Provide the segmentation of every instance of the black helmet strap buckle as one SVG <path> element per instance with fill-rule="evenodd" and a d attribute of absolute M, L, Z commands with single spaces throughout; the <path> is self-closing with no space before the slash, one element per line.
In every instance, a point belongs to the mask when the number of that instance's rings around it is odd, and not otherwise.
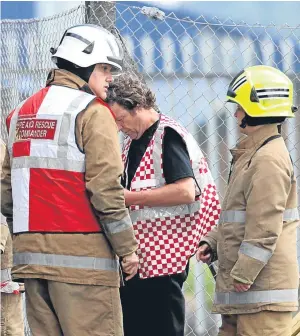
<path fill-rule="evenodd" d="M 243 129 L 245 129 L 247 125 L 247 117 L 245 116 L 242 120 L 240 125 L 239 126 Z"/>

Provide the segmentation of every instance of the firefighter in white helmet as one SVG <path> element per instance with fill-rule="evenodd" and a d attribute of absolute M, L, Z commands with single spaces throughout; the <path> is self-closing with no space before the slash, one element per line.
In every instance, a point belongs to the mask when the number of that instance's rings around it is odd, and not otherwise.
<path fill-rule="evenodd" d="M 13 278 L 25 280 L 27 317 L 33 336 L 48 335 L 94 336 L 99 335 L 123 335 L 122 316 L 119 295 L 119 257 L 122 261 L 129 279 L 137 273 L 138 261 L 136 254 L 137 244 L 124 200 L 124 194 L 120 181 L 122 167 L 117 130 L 113 114 L 104 102 L 113 76 L 122 70 L 123 50 L 113 35 L 99 26 L 85 24 L 69 28 L 64 34 L 57 49 L 51 48 L 52 58 L 58 68 L 51 71 L 48 76 L 46 87 L 19 104 L 7 118 L 9 158 L 2 177 L 2 212 L 7 218 L 14 235 L 14 259 Z"/>
<path fill-rule="evenodd" d="M 294 117 L 297 108 L 293 106 L 293 84 L 287 76 L 277 69 L 266 66 L 254 66 L 246 69 L 237 75 L 230 84 L 227 94 L 228 101 L 237 104 L 235 116 L 242 133 L 246 135 L 231 151 L 233 158 L 228 188 L 223 203 L 219 225 L 202 240 L 197 255 L 198 260 L 209 262 L 218 258 L 219 270 L 217 277 L 213 311 L 221 313 L 223 322 L 219 334 L 225 336 L 291 336 L 292 312 L 297 311 L 299 276 L 296 247 L 296 229 L 299 223 L 299 216 L 297 206 L 297 188 L 293 165 L 287 148 L 278 128 L 285 119 Z"/>

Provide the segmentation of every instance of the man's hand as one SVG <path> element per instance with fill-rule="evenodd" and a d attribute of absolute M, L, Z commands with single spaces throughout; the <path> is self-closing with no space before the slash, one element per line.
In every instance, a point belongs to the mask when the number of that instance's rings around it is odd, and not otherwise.
<path fill-rule="evenodd" d="M 134 204 L 135 200 L 135 192 L 133 192 L 127 189 L 124 189 L 124 194 L 125 202 L 126 206 L 129 206 Z"/>
<path fill-rule="evenodd" d="M 206 243 L 205 243 L 199 247 L 197 252 L 196 253 L 196 258 L 198 262 L 201 261 L 204 263 L 210 263 L 212 256 L 212 251 L 210 246 Z"/>
<path fill-rule="evenodd" d="M 252 285 L 242 283 L 236 280 L 234 280 L 234 283 L 233 283 L 235 291 L 238 292 L 245 292 L 249 290 L 251 286 Z"/>
<path fill-rule="evenodd" d="M 125 279 L 126 281 L 129 280 L 135 276 L 138 270 L 139 262 L 138 255 L 137 257 L 136 253 L 132 253 L 132 254 L 125 256 L 121 262 L 123 270 L 128 275 Z"/>

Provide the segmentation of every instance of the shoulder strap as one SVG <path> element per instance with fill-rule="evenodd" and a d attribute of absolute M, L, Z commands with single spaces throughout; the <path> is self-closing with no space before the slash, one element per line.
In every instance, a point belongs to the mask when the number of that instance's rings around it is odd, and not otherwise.
<path fill-rule="evenodd" d="M 228 176 L 227 184 L 229 184 L 230 179 L 232 174 L 233 166 L 233 158 L 230 163 L 229 175 Z"/>
<path fill-rule="evenodd" d="M 274 135 L 266 139 L 262 144 L 255 152 L 250 159 L 248 163 L 248 169 L 250 165 L 254 156 L 257 152 L 260 149 L 268 143 L 273 140 L 281 137 L 281 135 L 279 134 L 275 135 Z"/>

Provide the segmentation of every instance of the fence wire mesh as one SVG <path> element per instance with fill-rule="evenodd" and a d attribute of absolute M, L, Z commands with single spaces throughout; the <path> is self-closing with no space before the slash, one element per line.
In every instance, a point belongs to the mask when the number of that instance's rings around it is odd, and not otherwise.
<path fill-rule="evenodd" d="M 87 22 L 102 24 L 120 38 L 126 47 L 126 69 L 139 73 L 155 93 L 160 111 L 173 117 L 185 126 L 196 138 L 207 158 L 221 198 L 224 196 L 229 170 L 230 155 L 229 148 L 233 147 L 239 136 L 238 128 L 234 119 L 232 107 L 224 104 L 228 84 L 235 74 L 245 67 L 258 64 L 271 65 L 284 71 L 294 83 L 295 93 L 295 105 L 300 105 L 300 25 L 296 27 L 270 25 L 266 26 L 234 22 L 229 19 L 223 22 L 201 16 L 195 19 L 181 18 L 173 13 L 166 14 L 154 8 L 141 8 L 120 3 L 89 2 L 55 16 L 38 20 L 2 20 L 1 51 L 2 76 L 1 81 L 1 137 L 6 141 L 5 117 L 18 103 L 44 86 L 48 70 L 52 67 L 49 49 L 53 46 L 57 46 L 64 31 L 70 26 Z M 186 301 L 186 336 L 217 336 L 220 321 L 220 316 L 210 314 L 214 289 L 214 280 L 208 267 L 197 263 L 192 258 L 189 276 L 184 286 Z M 299 127 L 300 115 L 296 113 L 296 118 L 285 123 L 283 127 L 283 134 L 294 163 L 298 184 L 300 186 L 300 131 Z M 31 334 L 26 323 L 26 336 Z"/>

